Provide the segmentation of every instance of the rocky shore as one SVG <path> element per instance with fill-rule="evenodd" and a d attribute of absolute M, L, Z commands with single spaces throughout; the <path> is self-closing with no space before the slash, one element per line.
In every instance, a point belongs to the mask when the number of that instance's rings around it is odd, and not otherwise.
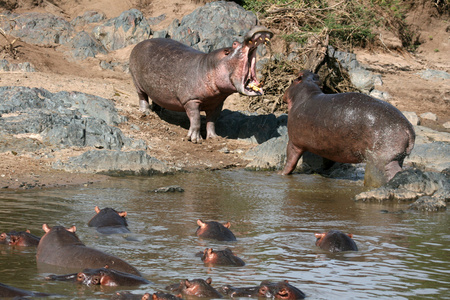
<path fill-rule="evenodd" d="M 113 97 L 102 97 L 93 94 L 63 90 L 56 92 L 49 91 L 45 85 L 34 87 L 14 85 L 4 86 L 3 81 L 0 91 L 0 149 L 4 162 L 25 160 L 40 164 L 44 162 L 46 170 L 55 170 L 55 174 L 93 175 L 82 183 L 105 179 L 94 175 L 142 175 L 165 174 L 199 168 L 212 170 L 233 167 L 244 167 L 250 170 L 279 170 L 284 165 L 287 136 L 287 114 L 259 114 L 232 107 L 223 111 L 216 127 L 221 140 L 195 145 L 183 140 L 187 119 L 185 115 L 164 111 L 160 114 L 140 115 L 137 111 L 137 99 L 131 91 L 114 90 Z M 108 59 L 107 53 L 129 50 L 137 43 L 150 37 L 170 37 L 205 52 L 231 45 L 234 40 L 241 40 L 244 34 L 259 22 L 256 16 L 233 2 L 212 2 L 200 7 L 180 20 L 175 19 L 167 28 L 153 31 L 152 26 L 164 20 L 164 16 L 147 18 L 137 8 L 124 11 L 120 16 L 108 19 L 100 12 L 88 11 L 69 22 L 63 18 L 49 13 L 27 13 L 3 12 L 0 24 L 7 34 L 29 44 L 55 48 L 68 61 L 76 64 L 94 59 L 100 71 L 121 73 L 122 78 L 129 77 L 127 59 L 120 60 Z M 403 111 L 416 130 L 416 143 L 412 153 L 405 161 L 405 170 L 384 187 L 358 195 L 356 201 L 415 201 L 411 208 L 430 211 L 444 209 L 450 198 L 450 132 L 439 131 L 420 125 L 425 121 L 436 116 L 408 111 Z M 389 93 L 376 89 L 383 83 L 383 76 L 372 71 L 358 61 L 355 54 L 339 51 L 330 46 L 327 53 L 349 72 L 353 84 L 362 92 L 386 101 L 391 100 Z M 324 171 L 321 158 L 308 153 L 299 164 L 298 172 L 318 172 L 328 177 L 362 181 L 363 165 L 346 165 L 338 164 Z M 27 175 L 29 179 L 20 179 L 5 167 L 0 175 L 0 187 L 4 190 L 49 186 Z M 0 63 L 1 74 L 21 73 L 24 78 L 32 77 L 40 70 L 31 62 L 16 62 L 4 58 Z M 417 75 L 426 80 L 439 80 L 448 85 L 450 73 L 428 69 Z M 271 59 L 266 48 L 259 50 L 259 55 Z M 122 98 L 133 98 L 136 105 L 131 107 Z M 197 152 L 198 159 L 188 157 Z M 148 130 L 148 135 L 139 135 Z M 171 152 L 175 153 L 169 157 L 167 152 Z"/>

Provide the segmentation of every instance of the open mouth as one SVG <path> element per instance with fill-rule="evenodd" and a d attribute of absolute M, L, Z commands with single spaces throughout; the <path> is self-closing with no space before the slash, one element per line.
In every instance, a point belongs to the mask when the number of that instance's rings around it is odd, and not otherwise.
<path fill-rule="evenodd" d="M 262 84 L 258 80 L 256 76 L 256 50 L 259 45 L 268 43 L 273 35 L 274 34 L 263 27 L 257 27 L 251 32 L 247 35 L 244 41 L 245 46 L 249 47 L 248 58 L 248 71 L 244 79 L 244 84 L 245 94 L 250 96 L 254 96 L 263 95 Z"/>

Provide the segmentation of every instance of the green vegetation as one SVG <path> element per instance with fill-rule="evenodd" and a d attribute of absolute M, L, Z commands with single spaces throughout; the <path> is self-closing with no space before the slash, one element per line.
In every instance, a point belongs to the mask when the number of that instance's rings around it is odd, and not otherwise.
<path fill-rule="evenodd" d="M 405 14 L 408 8 L 403 0 L 356 0 L 352 1 L 342 0 L 329 1 L 325 0 L 244 0 L 243 5 L 246 9 L 251 10 L 259 16 L 264 25 L 271 28 L 275 28 L 283 32 L 282 37 L 288 42 L 296 41 L 304 44 L 312 36 L 329 36 L 329 44 L 347 47 L 360 46 L 364 47 L 376 43 L 377 39 L 375 29 L 382 28 L 397 34 L 405 47 L 410 47 L 412 42 L 411 35 L 404 21 Z"/>

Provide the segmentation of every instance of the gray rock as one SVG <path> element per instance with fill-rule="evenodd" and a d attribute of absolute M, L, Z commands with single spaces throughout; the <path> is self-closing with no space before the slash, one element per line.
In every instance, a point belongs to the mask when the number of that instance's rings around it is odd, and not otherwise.
<path fill-rule="evenodd" d="M 420 168 L 424 170 L 432 170 L 440 172 L 445 169 L 450 167 L 450 144 L 443 142 L 432 142 L 430 143 L 416 144 L 413 150 L 409 156 L 405 160 L 405 164 L 412 165 L 416 167 Z"/>
<path fill-rule="evenodd" d="M 0 102 L 0 113 L 4 115 L 0 119 L 0 131 L 5 134 L 38 134 L 43 142 L 54 147 L 84 147 L 89 146 L 103 149 L 121 149 L 125 146 L 132 148 L 139 147 L 143 143 L 137 143 L 124 135 L 120 129 L 115 126 L 127 119 L 118 114 L 112 102 L 103 98 L 76 92 L 61 92 L 53 94 L 43 89 L 19 87 L 0 87 L 0 98 L 4 101 Z"/>
<path fill-rule="evenodd" d="M 403 114 L 413 126 L 420 125 L 419 118 L 415 112 L 411 112 L 403 111 Z"/>
<path fill-rule="evenodd" d="M 433 121 L 437 121 L 437 117 L 436 114 L 429 112 L 425 112 L 427 113 L 423 113 L 419 116 L 423 119 L 431 120 Z"/>
<path fill-rule="evenodd" d="M 245 34 L 258 23 L 257 18 L 254 13 L 246 10 L 234 2 L 217 1 L 219 2 L 211 2 L 193 11 L 191 14 L 184 16 L 180 22 L 176 20 L 169 26 L 168 30 L 170 37 L 185 44 L 203 52 L 209 52 L 224 47 L 229 47 L 236 40 L 242 41 Z"/>
<path fill-rule="evenodd" d="M 1 60 L 0 61 L 0 71 L 9 72 L 17 71 L 22 72 L 34 72 L 36 71 L 34 66 L 31 63 L 27 62 L 21 63 L 15 64 L 17 63 L 11 63 L 6 60 L 7 59 L 3 59 Z"/>
<path fill-rule="evenodd" d="M 414 210 L 427 211 L 435 211 L 446 210 L 446 202 L 440 199 L 435 199 L 429 196 L 425 196 L 420 198 L 413 203 L 409 205 L 409 208 Z"/>
<path fill-rule="evenodd" d="M 88 33 L 84 31 L 80 31 L 67 45 L 73 49 L 70 51 L 73 58 L 78 59 L 84 59 L 88 57 L 95 57 L 99 53 L 107 54 L 107 52 L 103 45 L 95 39 Z"/>
<path fill-rule="evenodd" d="M 98 23 L 106 19 L 106 14 L 95 11 L 85 11 L 82 16 L 78 16 L 71 21 L 72 26 L 80 26 L 93 23 Z"/>
<path fill-rule="evenodd" d="M 216 131 L 218 135 L 234 139 L 241 139 L 250 142 L 260 144 L 270 139 L 281 135 L 286 132 L 287 118 L 285 114 L 278 117 L 272 114 L 264 115 L 259 115 L 252 113 L 237 111 L 223 110 L 216 124 Z"/>
<path fill-rule="evenodd" d="M 92 33 L 96 39 L 100 41 L 105 48 L 109 51 L 120 49 L 130 45 L 136 44 L 146 39 L 148 39 L 151 33 L 151 29 L 147 21 L 141 12 L 135 8 L 124 12 L 118 17 L 107 20 L 105 23 L 94 28 Z"/>
<path fill-rule="evenodd" d="M 385 201 L 389 200 L 402 201 L 409 201 L 420 200 L 413 205 L 416 209 L 425 209 L 422 207 L 429 207 L 424 210 L 436 210 L 442 208 L 442 203 L 446 208 L 446 202 L 450 201 L 450 178 L 443 173 L 431 172 L 423 172 L 418 169 L 408 169 L 396 174 L 393 179 L 381 187 L 373 190 L 361 193 L 355 196 L 355 201 Z M 434 203 L 435 209 L 429 208 L 430 203 Z"/>
<path fill-rule="evenodd" d="M 159 24 L 160 23 L 166 19 L 166 14 L 162 14 L 156 17 L 153 17 L 147 18 L 147 21 L 150 26 Z"/>
<path fill-rule="evenodd" d="M 66 44 L 75 35 L 75 31 L 72 25 L 62 18 L 48 13 L 34 13 L 36 12 L 19 14 L 6 11 L 0 19 L 0 27 L 5 30 L 6 33 L 19 38 L 28 43 L 34 44 L 45 45 Z"/>
<path fill-rule="evenodd" d="M 388 92 L 379 91 L 379 90 L 374 89 L 368 94 L 372 97 L 385 101 L 389 100 L 391 97 Z"/>
<path fill-rule="evenodd" d="M 423 71 L 416 73 L 422 78 L 428 80 L 446 80 L 450 79 L 450 74 L 444 71 L 434 70 L 431 69 L 427 69 Z"/>
<path fill-rule="evenodd" d="M 335 58 L 339 62 L 341 66 L 347 70 L 350 76 L 350 79 L 354 86 L 360 90 L 364 93 L 368 94 L 374 89 L 375 85 L 382 85 L 381 75 L 374 74 L 374 73 L 368 70 L 357 61 L 356 54 L 339 51 L 335 49 L 331 46 L 328 46 L 328 56 Z"/>
<path fill-rule="evenodd" d="M 174 185 L 171 186 L 163 187 L 161 187 L 153 190 L 150 192 L 159 193 L 165 193 L 172 192 L 170 193 L 177 192 L 184 192 L 184 189 L 182 187 Z"/>
<path fill-rule="evenodd" d="M 79 156 L 71 158 L 68 162 L 59 161 L 53 164 L 53 168 L 70 172 L 91 173 L 97 173 L 111 175 L 150 175 L 173 172 L 173 170 L 167 166 L 167 164 L 149 155 L 144 150 L 136 151 L 126 151 L 90 150 Z"/>

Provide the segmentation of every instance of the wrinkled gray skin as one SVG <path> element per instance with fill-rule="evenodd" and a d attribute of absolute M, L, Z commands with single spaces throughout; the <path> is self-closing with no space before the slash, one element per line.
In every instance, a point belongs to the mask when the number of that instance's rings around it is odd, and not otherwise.
<path fill-rule="evenodd" d="M 319 77 L 315 74 L 308 71 L 302 71 L 299 76 L 286 91 L 283 97 L 288 106 L 288 129 L 289 141 L 287 147 L 287 157 L 285 166 L 280 174 L 285 175 L 290 174 L 295 168 L 299 159 L 306 150 L 333 161 L 343 163 L 357 163 L 366 162 L 365 185 L 378 187 L 393 178 L 395 174 L 401 170 L 404 158 L 413 150 L 415 139 L 415 133 L 413 127 L 403 114 L 396 108 L 388 103 L 359 93 L 324 94 L 319 87 Z"/>
<path fill-rule="evenodd" d="M 138 270 L 126 262 L 119 258 L 96 249 L 87 247 L 81 242 L 75 233 L 77 227 L 73 226 L 68 229 L 61 226 L 55 226 L 50 228 L 44 223 L 43 228 L 46 233 L 41 239 L 37 248 L 36 260 L 38 264 L 45 264 L 64 267 L 72 269 L 76 268 L 80 269 L 89 268 L 102 268 L 107 265 L 116 270 L 141 276 Z"/>
<path fill-rule="evenodd" d="M 274 35 L 267 29 L 259 25 L 247 33 L 242 44 L 235 41 L 231 47 L 219 49 L 207 54 L 194 49 L 174 40 L 157 38 L 146 40 L 136 45 L 130 56 L 129 69 L 139 97 L 140 110 L 144 112 L 149 109 L 149 96 L 154 104 L 173 111 L 185 111 L 190 121 L 190 126 L 187 137 L 194 143 L 202 143 L 200 132 L 200 111 L 205 111 L 206 115 L 207 138 L 217 137 L 215 130 L 215 122 L 219 116 L 222 109 L 223 103 L 228 96 L 236 92 L 250 96 L 263 95 L 262 88 L 252 89 L 249 84 L 259 85 L 256 75 L 256 47 L 268 40 Z"/>

